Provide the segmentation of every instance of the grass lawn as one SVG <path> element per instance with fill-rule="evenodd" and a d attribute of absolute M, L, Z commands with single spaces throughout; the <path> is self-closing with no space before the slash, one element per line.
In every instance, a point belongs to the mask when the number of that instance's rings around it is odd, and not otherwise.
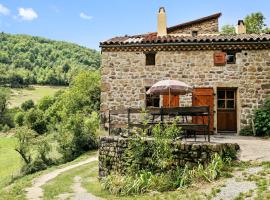
<path fill-rule="evenodd" d="M 14 149 L 14 148 L 16 144 L 16 138 L 12 137 L 6 137 L 0 136 L 0 188 L 1 188 L 12 180 L 12 176 L 15 176 L 19 174 L 20 166 L 21 168 L 22 163 L 21 159 L 19 155 Z"/>
<path fill-rule="evenodd" d="M 19 107 L 21 104 L 22 103 L 27 100 L 32 99 L 35 103 L 43 97 L 46 96 L 52 96 L 58 91 L 61 89 L 64 89 L 68 87 L 58 86 L 48 86 L 32 85 L 31 87 L 25 88 L 11 89 L 11 97 L 9 102 L 9 106 L 10 108 Z"/>

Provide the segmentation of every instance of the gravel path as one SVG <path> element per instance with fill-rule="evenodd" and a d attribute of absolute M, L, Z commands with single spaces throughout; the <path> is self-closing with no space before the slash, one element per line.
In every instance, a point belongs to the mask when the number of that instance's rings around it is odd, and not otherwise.
<path fill-rule="evenodd" d="M 42 186 L 62 173 L 75 168 L 89 163 L 98 160 L 98 157 L 96 156 L 83 161 L 77 163 L 60 169 L 58 169 L 43 175 L 33 180 L 33 185 L 30 187 L 25 189 L 26 193 L 26 196 L 28 200 L 41 200 L 43 196 L 43 191 L 41 187 Z"/>
<path fill-rule="evenodd" d="M 75 177 L 74 178 L 74 186 L 73 184 L 74 197 L 71 199 L 78 200 L 99 200 L 101 199 L 87 192 L 87 190 L 81 186 L 81 177 L 77 176 Z"/>
<path fill-rule="evenodd" d="M 254 182 L 246 181 L 242 180 L 244 179 L 242 172 L 238 172 L 236 173 L 235 173 L 233 178 L 228 179 L 225 183 L 225 187 L 223 187 L 221 188 L 221 192 L 217 194 L 217 196 L 212 199 L 215 200 L 231 200 L 237 197 L 240 193 L 244 193 L 247 192 L 252 189 L 253 190 L 257 188 L 256 183 Z M 246 173 L 251 174 L 255 174 L 259 172 L 264 169 L 261 167 L 254 167 L 246 170 Z"/>

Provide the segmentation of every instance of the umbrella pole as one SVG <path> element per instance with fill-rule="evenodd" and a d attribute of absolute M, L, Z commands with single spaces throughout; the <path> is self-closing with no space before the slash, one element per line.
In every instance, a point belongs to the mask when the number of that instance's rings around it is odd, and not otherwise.
<path fill-rule="evenodd" d="M 169 109 L 171 106 L 171 91 L 169 87 Z"/>

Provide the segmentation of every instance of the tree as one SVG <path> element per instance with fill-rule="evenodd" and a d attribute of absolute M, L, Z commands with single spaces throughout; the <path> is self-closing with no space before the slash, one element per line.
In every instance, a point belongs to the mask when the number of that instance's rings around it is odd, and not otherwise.
<path fill-rule="evenodd" d="M 4 114 L 6 111 L 8 102 L 9 96 L 8 90 L 4 88 L 0 88 L 0 124 L 3 119 L 4 115 Z"/>
<path fill-rule="evenodd" d="M 27 126 L 29 128 L 35 131 L 40 134 L 42 134 L 46 132 L 47 130 L 46 122 L 44 118 L 43 111 L 37 109 L 31 108 L 25 115 L 25 123 Z"/>
<path fill-rule="evenodd" d="M 15 137 L 17 138 L 18 142 L 15 148 L 15 150 L 19 153 L 23 160 L 26 164 L 30 164 L 30 163 L 32 160 L 31 151 L 31 147 L 33 143 L 33 139 L 35 138 L 35 133 L 31 130 L 25 127 L 20 127 L 22 128 L 18 128 L 16 131 Z"/>
<path fill-rule="evenodd" d="M 221 31 L 222 34 L 229 34 L 229 35 L 237 33 L 235 31 L 235 27 L 232 25 L 227 24 L 227 25 L 222 26 Z"/>
<path fill-rule="evenodd" d="M 257 33 L 255 34 L 266 33 L 270 33 L 270 28 L 268 27 L 266 27 L 265 20 L 266 19 L 262 13 L 260 12 L 255 12 L 257 13 L 252 13 L 244 18 L 244 22 L 246 27 L 246 31 L 248 34 Z M 232 25 L 227 24 L 222 26 L 221 31 L 222 34 L 235 34 L 235 30 L 233 25 Z"/>
<path fill-rule="evenodd" d="M 265 22 L 265 18 L 264 15 L 260 12 L 255 12 L 257 13 L 252 13 L 244 18 L 244 22 L 246 26 L 246 29 L 247 33 L 256 33 L 258 34 L 263 32 L 263 30 L 265 27 L 266 26 L 264 20 Z"/>

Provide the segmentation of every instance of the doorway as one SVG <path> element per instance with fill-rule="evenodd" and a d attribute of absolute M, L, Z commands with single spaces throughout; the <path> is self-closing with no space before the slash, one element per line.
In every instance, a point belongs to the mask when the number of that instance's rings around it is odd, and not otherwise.
<path fill-rule="evenodd" d="M 217 88 L 217 131 L 220 132 L 236 133 L 237 131 L 237 107 L 236 109 L 237 104 L 236 99 L 237 99 L 236 94 L 236 88 Z"/>

